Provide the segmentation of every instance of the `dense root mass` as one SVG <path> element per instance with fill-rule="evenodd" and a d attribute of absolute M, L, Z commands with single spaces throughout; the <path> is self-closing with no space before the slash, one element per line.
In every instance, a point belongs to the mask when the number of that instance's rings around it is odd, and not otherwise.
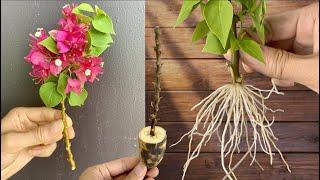
<path fill-rule="evenodd" d="M 237 179 L 234 173 L 234 171 L 248 155 L 253 159 L 251 163 L 256 162 L 261 169 L 263 169 L 255 158 L 256 158 L 256 154 L 257 146 L 260 146 L 261 150 L 270 156 L 270 163 L 272 165 L 274 153 L 271 151 L 274 149 L 279 153 L 289 172 L 291 172 L 289 166 L 283 157 L 275 142 L 277 139 L 272 131 L 271 127 L 274 122 L 274 116 L 270 122 L 266 116 L 267 111 L 274 113 L 278 111 L 284 111 L 280 109 L 272 110 L 265 105 L 265 100 L 269 98 L 272 93 L 283 94 L 278 91 L 274 83 L 272 90 L 262 90 L 250 85 L 244 85 L 235 83 L 237 84 L 228 84 L 219 88 L 192 108 L 192 110 L 201 106 L 196 118 L 196 121 L 192 129 L 181 137 L 179 141 L 171 146 L 178 144 L 184 137 L 189 136 L 189 147 L 188 156 L 184 166 L 182 179 L 184 179 L 188 166 L 192 160 L 199 156 L 201 148 L 208 142 L 213 134 L 216 133 L 221 145 L 221 163 L 226 175 L 223 179 Z M 240 149 L 239 146 L 243 137 L 245 138 L 247 151 L 241 159 L 234 166 L 232 160 L 233 154 L 236 152 L 240 153 Z M 196 146 L 192 146 L 194 136 L 201 136 L 200 140 Z M 251 124 L 253 139 L 250 139 L 248 129 Z M 228 156 L 229 161 L 227 166 L 225 160 Z M 268 93 L 265 97 L 262 93 Z M 203 127 L 199 125 L 203 123 Z"/>

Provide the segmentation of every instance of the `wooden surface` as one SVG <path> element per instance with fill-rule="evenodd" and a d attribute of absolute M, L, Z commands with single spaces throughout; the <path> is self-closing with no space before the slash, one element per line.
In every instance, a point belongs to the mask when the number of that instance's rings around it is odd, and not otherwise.
<path fill-rule="evenodd" d="M 172 28 L 178 15 L 182 0 L 151 0 L 146 2 L 145 40 L 146 44 L 145 52 L 146 56 L 146 123 L 149 124 L 148 119 L 150 112 L 150 103 L 153 97 L 152 86 L 155 60 L 153 27 L 157 25 L 161 27 L 161 46 L 163 63 L 162 76 L 162 101 L 160 102 L 159 125 L 164 127 L 168 132 L 168 146 L 175 142 L 192 127 L 197 111 L 189 111 L 192 107 L 218 87 L 230 82 L 230 75 L 225 66 L 225 60 L 221 57 L 206 53 L 202 53 L 203 42 L 192 43 L 191 39 L 195 24 L 200 19 L 197 14 L 175 29 Z M 269 158 L 258 149 L 258 159 L 264 168 L 263 172 L 255 165 L 249 167 L 249 158 L 236 171 L 238 179 L 252 180 L 263 179 L 319 179 L 319 172 L 319 106 L 318 95 L 299 85 L 287 88 L 280 88 L 286 95 L 273 95 L 266 104 L 275 109 L 280 108 L 285 109 L 284 113 L 275 114 L 276 121 L 272 128 L 275 134 L 280 140 L 276 142 L 292 169 L 292 173 L 287 172 L 285 167 L 277 154 L 272 166 L 269 162 Z M 197 180 L 220 179 L 225 175 L 220 164 L 220 149 L 217 138 L 213 136 L 198 158 L 191 162 L 186 178 Z M 188 138 L 176 146 L 168 149 L 163 161 L 159 166 L 160 174 L 158 180 L 175 180 L 181 178 L 183 166 L 187 156 Z M 316 0 L 268 0 L 268 15 L 289 10 L 293 10 L 311 3 Z M 270 79 L 258 74 L 245 74 L 245 81 L 260 88 L 271 88 Z M 244 154 L 235 154 L 235 161 Z M 246 21 L 246 26 L 251 22 Z M 240 149 L 244 150 L 242 145 Z"/>

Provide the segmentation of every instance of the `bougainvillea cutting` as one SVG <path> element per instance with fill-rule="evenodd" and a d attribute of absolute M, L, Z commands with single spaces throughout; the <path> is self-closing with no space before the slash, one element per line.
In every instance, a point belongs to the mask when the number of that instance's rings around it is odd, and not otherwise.
<path fill-rule="evenodd" d="M 41 85 L 39 94 L 44 104 L 48 107 L 52 107 L 61 106 L 64 128 L 64 138 L 68 155 L 68 160 L 73 171 L 76 167 L 71 150 L 71 145 L 66 128 L 67 128 L 66 119 L 66 102 L 71 106 L 79 106 L 83 105 L 88 95 L 84 85 L 88 82 L 93 83 L 103 71 L 103 60 L 100 56 L 113 42 L 112 35 L 115 35 L 112 20 L 104 11 L 97 6 L 93 7 L 89 4 L 83 3 L 79 5 L 74 4 L 70 5 L 68 4 L 62 8 L 62 17 L 58 22 L 58 28 L 48 31 L 43 28 L 38 28 L 34 34 L 30 34 L 31 40 L 30 46 L 31 48 L 29 54 L 25 57 L 26 61 L 32 65 L 32 69 L 30 75 L 36 83 Z"/>

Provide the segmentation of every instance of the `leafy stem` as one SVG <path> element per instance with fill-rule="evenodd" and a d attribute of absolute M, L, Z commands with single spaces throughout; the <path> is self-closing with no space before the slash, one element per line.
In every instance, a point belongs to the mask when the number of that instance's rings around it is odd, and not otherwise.
<path fill-rule="evenodd" d="M 155 126 L 157 122 L 158 118 L 157 115 L 158 115 L 160 99 L 161 99 L 160 94 L 161 89 L 160 84 L 161 67 L 162 67 L 160 56 L 161 55 L 160 46 L 160 39 L 159 41 L 160 34 L 160 30 L 158 26 L 156 26 L 154 30 L 155 34 L 155 45 L 154 49 L 156 53 L 156 58 L 155 77 L 155 82 L 153 82 L 154 88 L 154 100 L 151 105 L 153 109 L 153 113 L 150 116 L 151 124 L 151 128 L 150 135 L 153 136 L 155 135 Z"/>

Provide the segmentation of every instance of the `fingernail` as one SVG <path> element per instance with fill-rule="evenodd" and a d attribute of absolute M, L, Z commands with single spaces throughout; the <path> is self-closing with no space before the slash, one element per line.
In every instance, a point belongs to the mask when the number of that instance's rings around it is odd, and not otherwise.
<path fill-rule="evenodd" d="M 50 130 L 52 134 L 56 134 L 62 132 L 63 126 L 63 124 L 61 120 L 58 120 L 54 122 L 51 124 L 51 129 Z"/>
<path fill-rule="evenodd" d="M 143 177 L 145 175 L 146 171 L 146 166 L 144 165 L 140 162 L 135 168 L 135 170 L 134 170 L 136 175 L 139 177 Z"/>

